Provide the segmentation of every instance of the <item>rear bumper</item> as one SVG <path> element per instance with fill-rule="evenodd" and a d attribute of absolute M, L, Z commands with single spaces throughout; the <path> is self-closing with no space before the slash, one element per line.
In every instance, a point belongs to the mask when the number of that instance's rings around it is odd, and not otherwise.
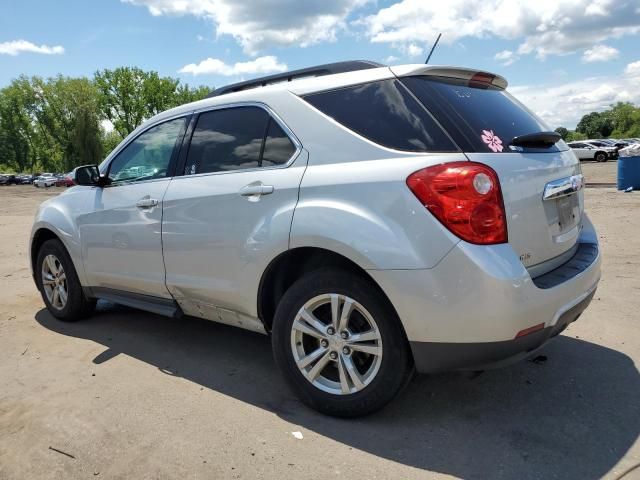
<path fill-rule="evenodd" d="M 413 352 L 418 372 L 429 372 L 468 368 L 485 368 L 515 361 L 525 357 L 561 331 L 579 316 L 591 300 L 599 282 L 601 258 L 594 229 L 585 214 L 583 221 L 584 227 L 578 242 L 583 245 L 567 263 L 541 277 L 533 280 L 509 244 L 486 246 L 471 245 L 461 241 L 435 268 L 424 270 L 369 271 L 391 300 L 402 322 Z M 518 332 L 544 322 L 544 329 L 516 339 Z"/>
<path fill-rule="evenodd" d="M 462 369 L 471 370 L 482 370 L 502 367 L 519 361 L 528 357 L 552 338 L 558 335 L 571 323 L 576 320 L 587 307 L 595 294 L 595 290 L 584 299 L 561 315 L 556 324 L 522 337 L 511 340 L 494 342 L 474 343 L 447 343 L 425 342 L 410 342 L 417 371 L 424 373 Z"/>

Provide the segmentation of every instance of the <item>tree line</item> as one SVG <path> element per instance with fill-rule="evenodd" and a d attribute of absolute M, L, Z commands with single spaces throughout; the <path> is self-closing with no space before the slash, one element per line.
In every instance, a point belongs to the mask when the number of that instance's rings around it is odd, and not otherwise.
<path fill-rule="evenodd" d="M 210 93 L 211 88 L 203 86 L 193 88 L 172 77 L 161 77 L 156 71 L 144 71 L 135 67 L 122 67 L 97 71 L 91 79 L 85 77 L 75 78 L 61 76 L 47 78 L 21 76 L 0 90 L 0 172 L 70 171 L 77 165 L 98 163 L 130 133 L 145 120 L 167 109 L 204 98 Z M 560 126 L 556 130 L 567 141 L 607 137 L 620 138 L 640 137 L 640 108 L 630 103 L 619 102 L 603 112 L 592 112 L 582 117 L 574 131 Z M 105 124 L 113 128 L 105 128 Z"/>
<path fill-rule="evenodd" d="M 97 164 L 130 133 L 145 120 L 167 109 L 204 98 L 210 93 L 211 88 L 203 86 L 193 88 L 175 78 L 159 76 L 157 72 L 128 67 L 97 71 L 91 79 L 85 77 L 75 78 L 61 76 L 47 78 L 21 76 L 0 90 L 0 171 L 19 172 L 55 171 L 66 172 L 81 164 Z"/>
<path fill-rule="evenodd" d="M 577 125 L 575 130 L 569 130 L 564 127 L 558 127 L 555 131 L 560 134 L 565 141 L 606 138 L 610 137 L 618 139 L 627 138 L 640 138 L 640 108 L 629 102 L 618 102 L 609 109 L 602 112 L 592 112 L 583 116 Z"/>

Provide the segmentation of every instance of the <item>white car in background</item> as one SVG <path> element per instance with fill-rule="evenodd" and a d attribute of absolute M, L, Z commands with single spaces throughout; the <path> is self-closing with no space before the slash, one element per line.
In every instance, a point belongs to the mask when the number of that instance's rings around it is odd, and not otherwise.
<path fill-rule="evenodd" d="M 48 188 L 49 187 L 54 186 L 58 178 L 51 173 L 44 173 L 36 179 L 33 183 L 34 186 L 39 188 L 42 187 Z"/>
<path fill-rule="evenodd" d="M 605 162 L 610 159 L 616 159 L 618 156 L 618 148 L 611 146 L 599 141 L 586 140 L 582 141 L 569 142 L 568 145 L 572 150 L 579 160 L 594 160 L 598 162 Z"/>

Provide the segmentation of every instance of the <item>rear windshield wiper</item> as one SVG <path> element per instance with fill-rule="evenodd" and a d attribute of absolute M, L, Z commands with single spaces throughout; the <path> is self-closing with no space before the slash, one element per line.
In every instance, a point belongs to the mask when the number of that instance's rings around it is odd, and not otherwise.
<path fill-rule="evenodd" d="M 539 132 L 517 136 L 513 138 L 510 144 L 514 146 L 522 147 L 541 148 L 548 148 L 552 146 L 561 139 L 561 135 L 556 132 L 550 131 Z"/>

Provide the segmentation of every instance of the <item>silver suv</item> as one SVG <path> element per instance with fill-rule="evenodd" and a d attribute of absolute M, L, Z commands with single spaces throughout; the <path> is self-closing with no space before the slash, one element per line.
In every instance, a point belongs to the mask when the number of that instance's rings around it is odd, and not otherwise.
<path fill-rule="evenodd" d="M 364 415 L 385 405 L 407 384 L 413 373 L 460 369 L 483 369 L 524 358 L 576 320 L 589 303 L 600 279 L 600 258 L 596 232 L 583 210 L 583 181 L 578 160 L 560 137 L 505 91 L 507 82 L 499 76 L 462 68 L 415 65 L 386 67 L 362 61 L 321 66 L 233 85 L 215 91 L 210 98 L 170 110 L 147 121 L 123 141 L 101 165 L 76 168 L 76 186 L 40 206 L 29 244 L 34 278 L 50 313 L 61 320 L 74 321 L 90 314 L 99 298 L 172 317 L 195 316 L 270 335 L 276 363 L 293 389 L 307 405 L 334 416 Z"/>

